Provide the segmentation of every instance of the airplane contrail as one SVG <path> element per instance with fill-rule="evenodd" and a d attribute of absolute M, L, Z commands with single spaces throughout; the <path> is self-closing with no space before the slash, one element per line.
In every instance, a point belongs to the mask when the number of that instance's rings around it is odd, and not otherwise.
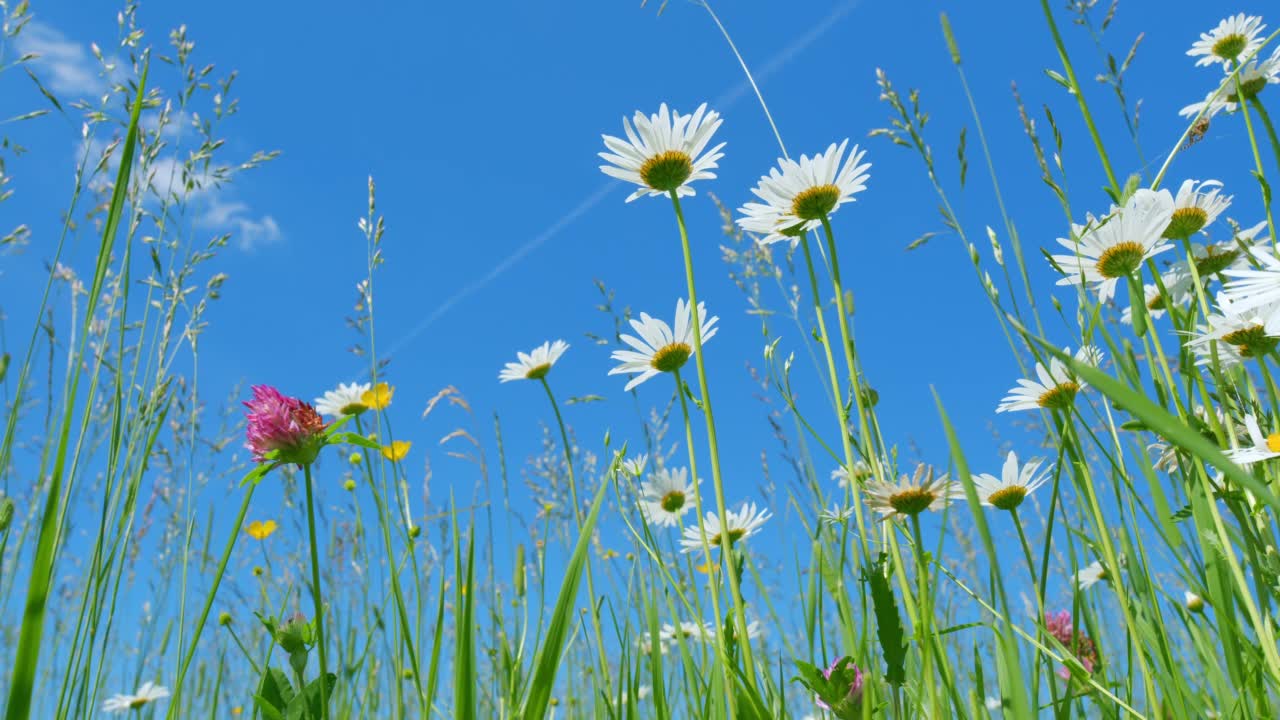
<path fill-rule="evenodd" d="M 405 334 L 391 345 L 385 356 L 389 358 L 413 341 L 458 304 L 484 288 L 593 208 L 622 183 L 616 179 L 603 183 L 568 212 L 537 235 L 521 245 L 484 275 L 453 293 Z M 825 34 L 857 5 L 858 0 L 846 0 L 804 34 L 772 56 L 755 75 L 758 83 L 768 79 Z M 718 108 L 728 108 L 737 103 L 750 89 L 750 83 L 744 79 L 716 98 L 712 105 Z"/>

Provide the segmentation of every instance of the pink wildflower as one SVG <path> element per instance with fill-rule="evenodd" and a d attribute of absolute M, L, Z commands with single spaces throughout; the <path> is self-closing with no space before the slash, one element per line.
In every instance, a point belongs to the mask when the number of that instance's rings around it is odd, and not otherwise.
<path fill-rule="evenodd" d="M 1069 611 L 1061 611 L 1057 613 L 1049 612 L 1045 613 L 1045 627 L 1048 632 L 1073 653 L 1087 672 L 1092 674 L 1098 663 L 1098 656 L 1096 647 L 1093 641 L 1082 633 L 1074 631 L 1071 615 Z M 1070 671 L 1065 667 L 1060 667 L 1057 674 L 1065 680 L 1070 677 Z"/>
<path fill-rule="evenodd" d="M 863 676 L 860 670 L 850 659 L 845 668 L 852 670 L 854 674 L 852 681 L 840 706 L 855 709 L 860 706 L 862 695 Z M 846 658 L 838 658 L 823 670 L 823 675 L 829 680 L 839 665 Z M 820 698 L 815 698 L 815 702 L 821 709 L 832 711 L 831 707 Z"/>
<path fill-rule="evenodd" d="M 246 447 L 251 450 L 255 462 L 263 462 L 269 452 L 278 451 L 278 460 L 304 465 L 313 461 L 321 446 L 320 435 L 324 428 L 324 422 L 313 407 L 299 399 L 284 396 L 273 387 L 265 385 L 252 386 L 253 398 L 243 403 L 248 409 L 247 418 Z"/>

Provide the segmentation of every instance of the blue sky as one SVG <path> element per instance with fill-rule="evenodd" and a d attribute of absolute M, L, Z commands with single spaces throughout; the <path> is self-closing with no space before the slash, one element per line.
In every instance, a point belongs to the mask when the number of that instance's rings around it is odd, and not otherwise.
<path fill-rule="evenodd" d="M 224 129 L 228 157 L 241 160 L 259 148 L 283 153 L 205 203 L 195 235 L 231 229 L 244 237 L 217 262 L 229 278 L 201 343 L 201 380 L 207 400 L 217 403 L 238 381 L 271 383 L 306 399 L 360 374 L 364 366 L 344 350 L 354 339 L 343 325 L 363 274 L 364 244 L 354 222 L 364 213 L 366 176 L 373 175 L 387 225 L 377 307 L 380 345 L 392 349 L 397 431 L 433 460 L 436 501 L 471 488 L 475 473 L 435 445 L 458 418 L 416 420 L 427 399 L 445 385 L 456 385 L 476 408 L 478 430 L 492 452 L 490 413 L 501 413 L 512 467 L 537 449 L 539 423 L 552 419 L 536 386 L 499 386 L 496 373 L 516 352 L 559 337 L 574 345 L 551 377 L 561 396 L 600 394 L 611 402 L 571 407 L 567 418 L 590 447 L 612 426 L 615 439 L 638 437 L 623 378 L 607 377 L 609 347 L 594 346 L 583 333 L 610 334 L 593 279 L 616 289 L 618 305 L 668 318 L 685 285 L 670 204 L 654 198 L 623 204 L 628 192 L 598 172 L 601 133 L 620 134 L 622 116 L 666 102 L 688 112 L 705 100 L 726 117 L 718 138 L 728 142 L 719 175 L 686 204 L 702 295 L 723 328 L 707 351 L 732 499 L 757 499 L 762 450 L 778 470 L 776 446 L 745 364 L 760 362 L 763 339 L 719 257 L 720 219 L 705 195 L 709 190 L 736 208 L 779 154 L 767 124 L 728 48 L 703 9 L 673 0 L 662 14 L 633 2 L 493 3 L 313 3 L 305 14 L 279 3 L 223 2 L 144 5 L 139 17 L 158 46 L 169 27 L 186 24 L 197 62 L 236 70 L 240 112 Z M 1037 3 L 764 2 L 749 0 L 716 8 L 759 80 L 792 154 L 812 153 L 846 137 L 870 150 L 871 187 L 834 219 L 845 271 L 856 297 L 860 345 L 888 439 L 945 465 L 945 445 L 930 389 L 942 394 L 976 470 L 998 471 L 998 432 L 1029 441 L 994 416 L 994 408 L 1019 372 L 955 235 L 943 233 L 914 253 L 903 249 L 923 233 L 944 230 L 918 156 L 866 133 L 887 124 L 890 108 L 878 101 L 874 70 L 882 66 L 901 91 L 917 86 L 932 117 L 927 132 L 957 214 L 993 269 L 983 226 L 1001 227 L 971 118 L 939 29 L 938 11 L 949 11 L 1005 193 L 1043 300 L 1053 277 L 1038 253 L 1068 231 L 1055 199 L 1041 183 L 1008 87 L 1013 80 L 1047 136 L 1041 105 L 1050 103 L 1066 139 L 1070 190 L 1078 216 L 1107 209 L 1103 177 L 1072 99 L 1041 70 L 1059 65 Z M 1141 97 L 1143 160 L 1133 151 L 1109 88 L 1089 80 L 1101 66 L 1089 37 L 1053 4 L 1120 174 L 1152 173 L 1186 126 L 1176 111 L 1211 90 L 1217 71 L 1195 68 L 1184 52 L 1223 12 L 1212 4 L 1133 1 L 1123 3 L 1103 43 L 1121 58 L 1138 32 L 1147 33 L 1127 82 L 1131 100 Z M 56 241 L 58 211 L 69 190 L 78 123 L 50 115 L 21 128 L 31 153 L 8 164 L 18 195 L 0 208 L 0 225 L 31 224 L 32 245 L 3 270 L 6 341 L 14 348 L 29 332 L 38 273 Z M 114 8 L 50 2 L 34 6 L 47 47 L 56 49 L 42 70 L 61 78 L 68 94 L 95 86 L 87 44 L 114 45 Z M 1245 176 L 1223 177 L 1215 153 L 1247 153 L 1242 124 L 1225 119 L 1175 165 L 1170 179 L 1217 176 L 1238 201 L 1228 214 L 1249 225 L 1260 219 L 1256 187 Z M 6 116 L 41 105 L 22 77 L 6 77 L 0 107 Z M 961 126 L 969 127 L 969 177 L 964 191 L 957 190 L 956 143 Z M 814 420 L 831 430 L 830 412 L 812 382 L 801 386 Z M 76 240 L 71 265 L 87 275 L 93 244 L 87 234 Z M 640 388 L 644 404 L 665 403 L 670 385 L 659 379 Z M 780 324 L 783 351 L 801 349 L 795 328 Z M 1232 11 L 1262 13 L 1262 0 L 1234 2 Z M 1057 344 L 1076 344 L 1055 322 Z"/>

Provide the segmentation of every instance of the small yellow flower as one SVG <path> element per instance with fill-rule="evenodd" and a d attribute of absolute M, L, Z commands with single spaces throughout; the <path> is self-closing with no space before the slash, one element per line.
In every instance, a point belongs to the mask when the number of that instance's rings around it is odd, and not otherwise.
<path fill-rule="evenodd" d="M 390 445 L 381 447 L 382 455 L 389 460 L 394 461 L 401 461 L 408 453 L 412 443 L 408 441 L 393 441 Z"/>
<path fill-rule="evenodd" d="M 603 560 L 610 560 L 619 557 L 620 553 L 615 550 L 610 549 L 606 549 L 601 553 Z"/>
<path fill-rule="evenodd" d="M 250 522 L 245 532 L 253 538 L 257 540 L 264 540 L 272 534 L 278 529 L 277 523 L 271 519 L 264 522 L 255 520 Z"/>
<path fill-rule="evenodd" d="M 390 405 L 394 394 L 394 388 L 387 383 L 382 382 L 362 394 L 360 402 L 370 409 L 377 410 L 383 409 Z"/>
<path fill-rule="evenodd" d="M 714 564 L 706 563 L 695 566 L 696 571 L 703 574 L 709 574 L 712 572 L 719 570 L 719 566 Z"/>
<path fill-rule="evenodd" d="M 241 706 L 236 706 L 231 709 L 231 714 L 234 716 L 240 716 L 243 711 Z"/>

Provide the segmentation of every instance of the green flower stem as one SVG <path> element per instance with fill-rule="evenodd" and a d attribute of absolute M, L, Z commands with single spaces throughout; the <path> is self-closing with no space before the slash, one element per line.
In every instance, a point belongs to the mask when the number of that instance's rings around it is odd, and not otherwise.
<path fill-rule="evenodd" d="M 694 493 L 695 511 L 697 515 L 696 521 L 705 555 L 710 597 L 717 630 L 723 627 L 723 614 L 720 604 L 719 592 L 715 585 L 714 569 L 718 566 L 712 553 L 710 541 L 703 520 L 703 506 L 698 476 L 696 454 L 691 420 L 683 381 L 678 369 L 673 372 L 676 386 L 676 393 L 679 398 L 685 430 L 688 455 Z M 726 671 L 721 673 L 730 716 L 734 714 L 735 697 L 728 668 L 729 658 L 722 632 L 717 631 L 714 635 L 718 660 Z M 722 545 L 724 539 L 723 534 L 720 539 Z"/>
<path fill-rule="evenodd" d="M 310 464 L 305 464 L 304 468 L 306 495 L 313 590 L 313 599 L 315 612 L 316 644 L 318 651 L 322 720 L 329 720 L 328 696 L 325 692 L 327 677 L 326 647 L 324 633 L 323 607 L 316 533 L 316 527 L 311 468 Z"/>
<path fill-rule="evenodd" d="M 578 499 L 576 477 L 571 447 L 564 422 L 555 397 L 545 376 L 539 379 L 546 393 L 554 413 L 560 434 L 568 473 L 573 514 L 576 527 L 581 532 L 583 525 L 582 509 Z M 606 694 L 610 694 L 611 681 L 608 665 L 608 657 L 597 605 L 597 596 L 594 586 L 591 555 L 588 551 L 585 560 L 585 567 L 590 605 L 590 613 L 598 650 L 602 680 L 605 685 Z"/>
<path fill-rule="evenodd" d="M 1256 136 L 1250 116 L 1247 103 L 1240 103 L 1239 107 L 1245 123 L 1255 166 L 1255 169 L 1261 188 L 1268 225 L 1273 244 L 1277 242 L 1276 227 L 1271 207 L 1269 192 L 1263 180 L 1265 175 Z M 1235 83 L 1237 98 L 1243 98 L 1244 96 L 1238 73 L 1235 74 Z"/>
<path fill-rule="evenodd" d="M 685 266 L 694 343 L 694 350 L 701 398 L 707 430 L 707 436 L 717 510 L 722 523 L 726 521 L 727 514 L 718 449 L 718 444 L 702 349 L 701 320 L 699 316 L 690 244 L 678 194 L 673 189 L 670 193 L 679 229 Z M 743 651 L 747 681 L 753 689 L 756 685 L 753 656 L 747 630 L 745 607 L 737 574 L 732 566 L 729 548 L 722 548 L 721 559 L 724 563 L 732 595 L 737 623 L 739 644 Z"/>
<path fill-rule="evenodd" d="M 1267 135 L 1278 165 L 1280 165 L 1280 137 L 1277 136 L 1276 130 L 1265 108 L 1256 95 L 1248 99 L 1248 103 L 1258 114 L 1262 122 Z"/>
<path fill-rule="evenodd" d="M 203 608 L 192 634 L 190 642 L 180 664 L 172 689 L 172 698 L 167 716 L 170 720 L 174 719 L 180 705 L 179 698 L 186 673 L 194 656 L 202 630 L 207 621 L 230 557 L 241 532 L 257 483 L 249 483 L 239 511 L 218 564 Z"/>

